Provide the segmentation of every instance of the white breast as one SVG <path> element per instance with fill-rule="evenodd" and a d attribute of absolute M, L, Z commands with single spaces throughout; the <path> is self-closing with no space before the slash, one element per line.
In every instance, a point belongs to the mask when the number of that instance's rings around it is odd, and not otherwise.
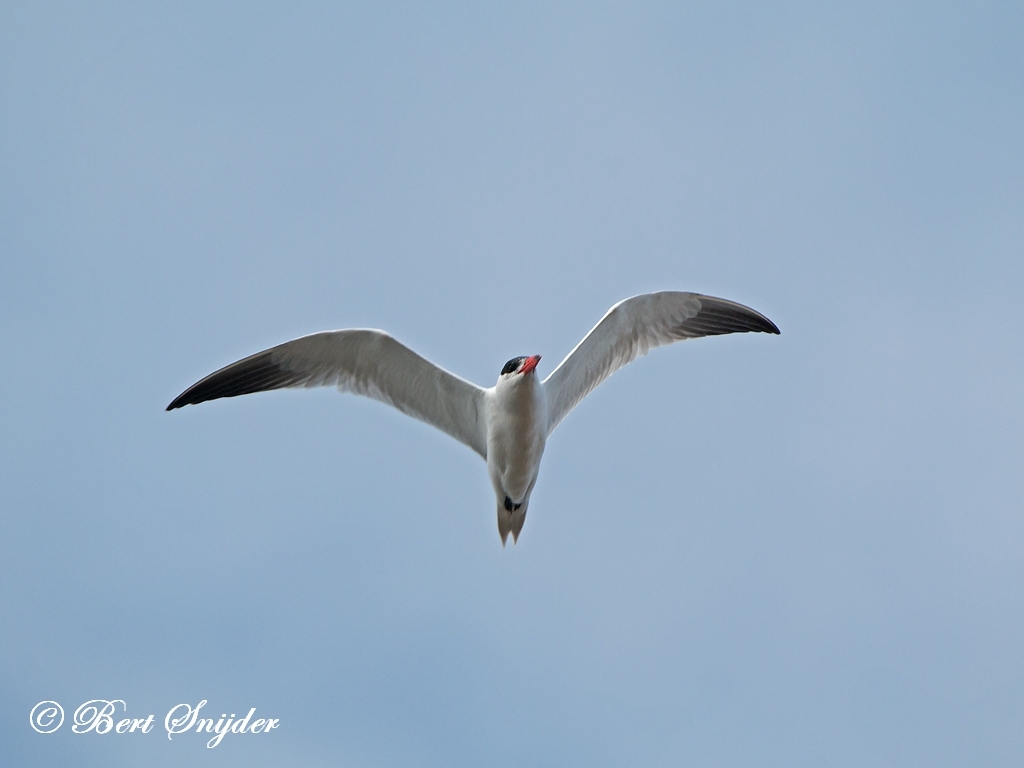
<path fill-rule="evenodd" d="M 535 482 L 547 435 L 547 406 L 542 388 L 534 375 L 528 374 L 500 384 L 491 391 L 488 404 L 487 456 L 489 473 L 497 494 L 509 496 L 515 504 L 521 502 L 529 492 Z"/>

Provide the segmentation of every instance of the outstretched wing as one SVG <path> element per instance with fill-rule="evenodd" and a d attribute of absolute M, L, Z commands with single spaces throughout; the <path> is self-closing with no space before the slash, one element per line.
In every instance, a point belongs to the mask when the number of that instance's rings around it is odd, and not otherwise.
<path fill-rule="evenodd" d="M 349 329 L 312 334 L 284 343 L 224 367 L 196 383 L 171 402 L 167 410 L 215 399 L 275 389 L 295 387 L 337 386 L 339 390 L 371 397 L 438 428 L 486 458 L 486 440 L 483 389 L 444 370 L 414 352 L 383 331 L 367 329 Z"/>
<path fill-rule="evenodd" d="M 590 392 L 615 371 L 655 347 L 690 338 L 744 332 L 762 332 L 779 334 L 779 330 L 768 318 L 743 305 L 723 299 L 687 292 L 659 292 L 636 296 L 622 301 L 612 307 L 591 331 L 544 381 L 548 403 L 548 434 Z"/>

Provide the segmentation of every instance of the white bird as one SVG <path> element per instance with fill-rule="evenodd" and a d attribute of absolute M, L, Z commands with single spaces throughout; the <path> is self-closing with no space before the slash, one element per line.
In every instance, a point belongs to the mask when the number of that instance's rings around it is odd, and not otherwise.
<path fill-rule="evenodd" d="M 320 332 L 289 341 L 228 365 L 197 382 L 170 403 L 167 410 L 220 398 L 289 387 L 337 386 L 338 390 L 371 397 L 432 425 L 473 449 L 485 459 L 496 496 L 498 529 L 504 546 L 510 532 L 515 544 L 521 532 L 547 440 L 554 429 L 579 402 L 613 372 L 655 347 L 690 338 L 744 332 L 780 333 L 767 317 L 739 303 L 694 293 L 660 292 L 632 297 L 615 304 L 549 376 L 540 383 L 535 372 L 541 355 L 514 358 L 505 364 L 494 387 L 484 389 L 453 374 L 423 358 L 380 329 L 350 329 Z"/>

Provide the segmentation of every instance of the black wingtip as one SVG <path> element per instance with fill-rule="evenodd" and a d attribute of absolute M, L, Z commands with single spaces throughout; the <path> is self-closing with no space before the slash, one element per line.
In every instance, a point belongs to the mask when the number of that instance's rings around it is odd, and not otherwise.
<path fill-rule="evenodd" d="M 776 324 L 764 315 L 754 312 L 756 318 L 748 316 L 746 319 L 754 321 L 747 328 L 753 331 L 766 333 L 776 335 L 781 335 L 780 331 Z"/>
<path fill-rule="evenodd" d="M 190 388 L 176 398 L 166 407 L 165 411 L 171 411 L 193 403 L 193 400 L 187 396 L 192 388 Z"/>
<path fill-rule="evenodd" d="M 303 373 L 290 370 L 275 363 L 272 358 L 272 350 L 268 350 L 249 357 L 225 367 L 209 375 L 187 389 L 169 404 L 166 409 L 168 411 L 188 405 L 197 404 L 211 400 L 294 386 L 301 386 L 309 377 Z"/>
<path fill-rule="evenodd" d="M 681 326 L 681 330 L 695 336 L 721 335 L 734 333 L 759 332 L 777 335 L 781 335 L 778 327 L 766 316 L 749 307 L 731 301 L 708 296 L 700 296 L 701 307 L 697 315 L 685 321 Z"/>
<path fill-rule="evenodd" d="M 767 317 L 760 313 L 755 312 L 756 318 L 754 321 L 753 326 L 750 330 L 776 335 L 782 335 L 776 324 Z"/>

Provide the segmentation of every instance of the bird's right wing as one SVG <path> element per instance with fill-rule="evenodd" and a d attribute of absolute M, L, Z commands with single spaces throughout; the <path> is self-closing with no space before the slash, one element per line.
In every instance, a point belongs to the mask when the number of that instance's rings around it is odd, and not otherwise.
<path fill-rule="evenodd" d="M 297 387 L 336 386 L 342 391 L 367 396 L 390 405 L 445 432 L 486 458 L 486 427 L 484 415 L 485 390 L 444 370 L 411 350 L 383 331 L 366 329 L 349 329 L 311 334 L 271 348 L 220 369 L 196 383 L 171 402 L 167 410 L 215 399 L 275 389 Z"/>
<path fill-rule="evenodd" d="M 548 403 L 548 434 L 590 392 L 615 371 L 655 347 L 690 338 L 752 331 L 778 334 L 779 330 L 768 318 L 741 304 L 700 294 L 680 292 L 660 292 L 636 296 L 622 301 L 612 307 L 591 331 L 544 381 Z"/>

